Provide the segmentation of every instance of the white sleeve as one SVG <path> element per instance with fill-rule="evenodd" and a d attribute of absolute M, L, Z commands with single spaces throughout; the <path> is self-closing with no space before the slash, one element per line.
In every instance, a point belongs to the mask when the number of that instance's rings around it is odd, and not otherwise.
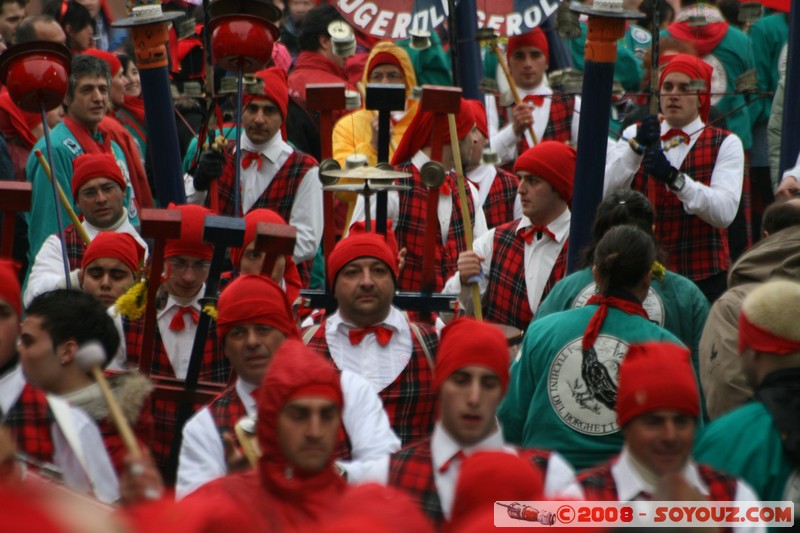
<path fill-rule="evenodd" d="M 26 308 L 35 297 L 46 292 L 66 287 L 64 268 L 61 250 L 61 243 L 58 235 L 50 235 L 45 241 L 36 256 L 28 280 L 23 298 L 23 303 Z M 79 289 L 77 281 L 77 270 L 70 273 L 73 288 Z"/>
<path fill-rule="evenodd" d="M 176 498 L 181 499 L 208 482 L 227 474 L 227 465 L 225 459 L 223 444 L 208 407 L 204 407 L 187 421 L 183 429 L 183 439 L 179 457 L 176 486 Z"/>
<path fill-rule="evenodd" d="M 572 494 L 569 494 L 570 498 L 578 496 L 572 488 L 576 484 L 580 492 L 580 498 L 583 498 L 583 493 L 576 481 L 574 469 L 558 452 L 552 451 L 548 462 L 548 466 L 545 478 L 544 494 L 549 499 L 558 499 L 559 496 L 568 495 L 568 490 L 573 490 Z"/>
<path fill-rule="evenodd" d="M 723 229 L 728 227 L 736 216 L 742 191 L 744 167 L 744 153 L 741 141 L 735 134 L 729 134 L 720 147 L 711 177 L 710 186 L 704 185 L 693 180 L 691 176 L 687 176 L 686 182 L 682 190 L 675 193 L 683 203 L 686 213 L 697 216 L 712 226 Z"/>
<path fill-rule="evenodd" d="M 495 229 L 493 228 L 482 235 L 474 241 L 473 247 L 473 251 L 484 258 L 481 264 L 482 270 L 478 284 L 482 300 L 485 295 L 488 287 L 488 275 L 490 271 L 493 252 L 493 244 Z M 469 314 L 474 313 L 471 289 L 469 286 L 462 286 L 460 280 L 460 275 L 457 270 L 454 275 L 447 280 L 442 290 L 442 294 L 458 294 L 459 305 Z"/>
<path fill-rule="evenodd" d="M 473 228 L 473 242 L 488 231 L 488 226 L 478 190 L 473 184 L 467 181 L 473 202 L 475 217 Z"/>
<path fill-rule="evenodd" d="M 322 185 L 318 177 L 319 167 L 313 167 L 306 174 L 300 184 L 291 210 L 289 224 L 295 227 L 297 231 L 297 237 L 293 258 L 296 263 L 314 259 L 322 238 L 324 222 L 323 211 L 323 196 Z"/>
<path fill-rule="evenodd" d="M 511 122 L 498 131 L 490 141 L 491 148 L 496 151 L 502 164 L 504 164 L 515 160 L 517 156 L 517 144 L 519 139 L 514 133 L 513 128 L 513 124 Z"/>
<path fill-rule="evenodd" d="M 608 150 L 604 178 L 604 185 L 603 196 L 606 197 L 617 190 L 630 187 L 643 159 L 643 155 L 636 154 L 628 143 L 628 139 L 632 138 L 636 136 L 637 128 L 635 124 L 625 129 L 620 139 Z"/>
<path fill-rule="evenodd" d="M 578 143 L 578 138 L 580 119 L 580 114 L 582 103 L 581 96 L 577 95 L 576 94 L 574 104 L 574 112 L 573 117 L 571 123 L 571 138 L 576 147 Z"/>
<path fill-rule="evenodd" d="M 396 230 L 399 216 L 399 196 L 397 191 L 389 191 L 387 194 L 387 218 L 393 222 L 393 229 Z M 351 226 L 354 222 L 365 221 L 365 210 L 364 199 L 362 195 L 358 195 L 354 208 L 350 222 Z M 370 197 L 370 207 L 371 219 L 374 227 L 374 222 L 376 217 L 377 199 L 374 195 Z"/>
<path fill-rule="evenodd" d="M 737 503 L 742 503 L 746 502 L 753 506 L 760 506 L 760 501 L 754 490 L 746 483 L 738 478 L 735 499 Z M 762 533 L 767 531 L 767 527 L 756 525 L 752 525 L 748 526 L 737 526 L 733 527 L 734 533 Z"/>
<path fill-rule="evenodd" d="M 349 484 L 354 485 L 365 483 L 376 483 L 387 486 L 389 478 L 389 469 L 390 457 L 388 455 L 366 462 L 362 463 L 361 467 L 352 473 L 348 467 L 347 480 Z"/>
<path fill-rule="evenodd" d="M 341 374 L 341 380 L 344 402 L 344 407 L 342 415 L 343 424 L 352 445 L 352 461 L 342 462 L 341 466 L 348 472 L 348 478 L 352 475 L 356 477 L 362 477 L 362 471 L 368 467 L 368 463 L 374 460 L 388 455 L 400 449 L 401 443 L 391 428 L 388 417 L 379 396 L 368 382 L 355 373 L 343 370 Z"/>
<path fill-rule="evenodd" d="M 106 370 L 124 371 L 128 369 L 127 366 L 126 339 L 122 322 L 122 315 L 116 314 L 115 307 L 113 306 L 108 309 L 108 314 L 111 316 L 120 339 L 119 348 L 109 364 L 107 365 Z"/>

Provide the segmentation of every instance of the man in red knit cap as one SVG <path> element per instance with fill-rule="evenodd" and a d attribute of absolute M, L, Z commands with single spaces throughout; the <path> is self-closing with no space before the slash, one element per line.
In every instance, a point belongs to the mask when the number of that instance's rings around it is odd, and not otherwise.
<path fill-rule="evenodd" d="M 546 35 L 539 27 L 527 33 L 509 38 L 506 55 L 510 73 L 522 101 L 508 110 L 501 109 L 494 97 L 487 98 L 487 109 L 492 148 L 497 151 L 502 163 L 511 163 L 527 149 L 544 140 L 578 143 L 578 121 L 573 118 L 580 109 L 580 97 L 554 94 L 549 85 L 546 74 L 549 64 L 549 48 Z M 532 128 L 537 140 L 531 138 L 528 128 Z"/>
<path fill-rule="evenodd" d="M 321 324 L 309 327 L 302 336 L 306 344 L 333 361 L 337 368 L 357 373 L 367 380 L 383 402 L 393 429 L 405 445 L 428 436 L 433 428 L 435 393 L 432 386 L 433 374 L 433 358 L 438 346 L 438 338 L 433 327 L 411 322 L 399 309 L 392 305 L 398 271 L 396 243 L 389 244 L 382 235 L 375 233 L 352 234 L 340 241 L 327 259 L 327 278 L 338 304 L 337 312 L 324 318 Z"/>
<path fill-rule="evenodd" d="M 421 287 L 427 200 L 430 189 L 421 182 L 420 170 L 425 163 L 429 163 L 433 145 L 442 141 L 442 164 L 448 172 L 438 192 L 437 230 L 434 267 L 435 275 L 434 291 L 440 291 L 446 279 L 455 272 L 458 254 L 467 249 L 464 237 L 465 224 L 472 224 L 474 239 L 486 232 L 486 222 L 482 210 L 474 208 L 477 204 L 475 187 L 470 185 L 467 197 L 470 220 L 464 221 L 453 167 L 454 161 L 448 128 L 441 139 L 433 136 L 433 113 L 419 110 L 406 131 L 392 159 L 392 164 L 400 171 L 413 174 L 408 183 L 412 190 L 388 193 L 388 216 L 392 221 L 399 247 L 407 249 L 406 263 L 397 280 L 397 287 L 401 290 L 419 291 Z M 475 122 L 470 109 L 462 100 L 462 111 L 456 115 L 458 143 L 462 164 L 467 165 L 477 141 Z M 358 198 L 352 218 L 353 222 L 365 219 L 363 198 Z M 373 201 L 373 220 L 375 215 L 375 206 Z"/>
<path fill-rule="evenodd" d="M 288 301 L 282 290 L 275 282 L 261 275 L 243 275 L 231 283 L 221 294 L 218 305 L 217 332 L 225 355 L 238 376 L 235 385 L 230 387 L 188 421 L 185 427 L 178 472 L 177 493 L 181 497 L 210 481 L 227 473 L 235 458 L 238 444 L 234 439 L 234 428 L 239 419 L 256 416 L 255 391 L 272 362 L 274 355 L 287 339 L 297 339 L 297 331 Z M 377 395 L 363 379 L 346 369 L 340 375 L 345 407 L 342 416 L 344 431 L 337 442 L 334 457 L 348 473 L 359 469 L 359 463 L 375 459 L 399 449 L 400 443 L 391 430 L 387 416 Z"/>
<path fill-rule="evenodd" d="M 130 234 L 113 232 L 102 232 L 96 236 L 87 248 L 83 258 L 81 269 L 78 274 L 81 289 L 95 296 L 108 308 L 112 307 L 120 296 L 126 292 L 128 288 L 137 281 L 144 266 L 144 249 Z"/>
<path fill-rule="evenodd" d="M 509 325 L 524 331 L 549 291 L 565 274 L 571 212 L 569 206 L 571 202 L 576 155 L 574 149 L 564 143 L 553 141 L 544 141 L 518 158 L 514 169 L 520 181 L 518 190 L 524 217 L 493 229 L 476 240 L 472 251 L 462 252 L 458 259 L 458 272 L 448 280 L 443 292 L 458 294 L 462 306 L 471 312 L 472 306 L 469 281 L 477 278 L 482 297 L 483 315 L 486 320 Z"/>
<path fill-rule="evenodd" d="M 606 463 L 583 472 L 577 478 L 587 500 L 612 501 L 644 501 L 671 498 L 669 493 L 676 486 L 668 480 L 676 474 L 682 478 L 683 494 L 692 500 L 731 501 L 758 501 L 757 497 L 749 486 L 733 477 L 694 462 L 691 457 L 700 409 L 698 389 L 688 350 L 674 344 L 646 343 L 631 345 L 620 367 L 616 407 L 618 424 L 622 428 L 625 444 L 620 455 Z M 734 529 L 734 531 L 751 531 L 751 527 Z"/>
<path fill-rule="evenodd" d="M 318 178 L 317 162 L 310 156 L 294 149 L 286 141 L 286 127 L 288 92 L 285 72 L 277 67 L 256 73 L 263 83 L 263 93 L 244 96 L 242 120 L 240 192 L 234 191 L 234 153 L 224 154 L 210 150 L 202 154 L 194 182 L 195 189 L 203 191 L 208 189 L 210 181 L 219 177 L 219 214 L 239 216 L 257 208 L 271 208 L 298 230 L 293 259 L 300 269 L 306 286 L 310 277 L 310 269 L 300 264 L 314 259 L 321 239 L 323 226 L 321 183 Z M 234 213 L 235 194 L 240 194 L 240 213 Z"/>
<path fill-rule="evenodd" d="M 109 231 L 129 234 L 146 250 L 147 246 L 130 221 L 124 204 L 126 183 L 117 161 L 109 154 L 84 154 L 75 158 L 73 163 L 72 184 L 72 196 L 77 210 L 83 217 L 82 225 L 89 237 L 93 240 L 100 232 Z M 29 276 L 24 294 L 24 301 L 27 305 L 38 295 L 53 289 L 66 287 L 60 238 L 59 234 L 52 234 L 46 239 L 35 259 Z M 74 225 L 70 225 L 65 230 L 65 238 L 72 286 L 77 288 L 81 285 L 78 274 L 87 245 L 83 241 Z"/>
<path fill-rule="evenodd" d="M 694 56 L 680 54 L 673 57 L 660 74 L 661 108 L 664 118 L 659 127 L 654 116 L 646 117 L 641 126 L 641 135 L 636 124 L 626 128 L 622 137 L 610 151 L 606 164 L 604 195 L 624 187 L 631 187 L 648 195 L 654 203 L 656 236 L 669 257 L 668 268 L 694 281 L 711 303 L 726 290 L 730 258 L 727 228 L 735 218 L 741 197 L 745 163 L 741 139 L 727 131 L 707 125 L 711 101 L 711 66 Z M 703 90 L 693 89 L 693 82 L 703 82 Z"/>
<path fill-rule="evenodd" d="M 505 338 L 500 329 L 492 325 L 465 318 L 455 320 L 442 330 L 442 339 L 435 365 L 433 387 L 438 399 L 436 408 L 437 418 L 432 435 L 374 463 L 360 481 L 376 481 L 403 489 L 408 492 L 437 527 L 452 519 L 455 489 L 463 459 L 479 451 L 493 450 L 516 454 L 517 450 L 504 442 L 496 417 L 496 411 L 506 391 L 509 379 L 509 359 Z M 545 478 L 545 490 L 549 498 L 557 495 L 575 479 L 571 468 L 558 454 L 539 450 L 528 450 L 520 453 L 531 460 Z"/>

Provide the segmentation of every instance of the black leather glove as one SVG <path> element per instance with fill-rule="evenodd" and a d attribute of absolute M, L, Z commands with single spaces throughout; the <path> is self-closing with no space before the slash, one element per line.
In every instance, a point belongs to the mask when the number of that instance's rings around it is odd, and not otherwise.
<path fill-rule="evenodd" d="M 649 114 L 644 117 L 637 128 L 636 140 L 642 148 L 658 145 L 660 140 L 660 124 L 657 115 Z"/>
<path fill-rule="evenodd" d="M 653 146 L 646 149 L 644 154 L 643 165 L 645 172 L 651 175 L 656 179 L 670 186 L 674 184 L 679 174 L 679 170 L 674 167 L 670 164 L 661 148 L 656 146 Z"/>
<path fill-rule="evenodd" d="M 207 150 L 201 154 L 198 164 L 198 167 L 194 177 L 194 186 L 196 190 L 201 191 L 208 190 L 211 180 L 219 178 L 222 175 L 226 160 L 224 153 L 214 150 Z"/>

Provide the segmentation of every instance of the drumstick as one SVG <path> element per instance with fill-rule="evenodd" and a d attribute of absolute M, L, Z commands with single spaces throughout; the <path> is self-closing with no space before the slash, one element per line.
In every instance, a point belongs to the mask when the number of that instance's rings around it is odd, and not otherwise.
<path fill-rule="evenodd" d="M 500 51 L 495 40 L 490 45 L 498 60 L 500 66 L 509 84 L 510 89 L 515 102 L 518 104 L 522 102 L 514 81 L 511 75 L 510 71 L 503 55 Z M 527 127 L 528 132 L 531 136 L 532 142 L 535 147 L 539 142 L 532 125 Z"/>
<path fill-rule="evenodd" d="M 71 220 L 78 234 L 87 246 L 91 243 L 91 239 L 82 224 L 80 220 L 58 182 L 56 182 L 57 191 L 61 203 Z M 35 150 L 35 154 L 41 165 L 47 177 L 51 182 L 53 181 L 51 169 L 41 150 Z"/>

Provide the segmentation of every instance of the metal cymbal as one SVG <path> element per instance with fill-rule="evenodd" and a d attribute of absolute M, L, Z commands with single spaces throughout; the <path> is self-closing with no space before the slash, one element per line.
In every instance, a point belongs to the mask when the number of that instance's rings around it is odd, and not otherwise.
<path fill-rule="evenodd" d="M 336 184 L 322 187 L 324 191 L 341 192 L 352 192 L 364 194 L 372 194 L 385 191 L 400 191 L 412 189 L 410 185 L 399 185 L 389 184 L 387 185 L 371 184 L 367 187 L 362 184 Z"/>
<path fill-rule="evenodd" d="M 390 180 L 408 178 L 413 176 L 409 173 L 400 172 L 392 170 L 384 170 L 374 167 L 357 167 L 359 168 L 336 170 L 324 171 L 323 173 L 326 177 L 337 178 L 359 179 L 364 180 Z"/>

